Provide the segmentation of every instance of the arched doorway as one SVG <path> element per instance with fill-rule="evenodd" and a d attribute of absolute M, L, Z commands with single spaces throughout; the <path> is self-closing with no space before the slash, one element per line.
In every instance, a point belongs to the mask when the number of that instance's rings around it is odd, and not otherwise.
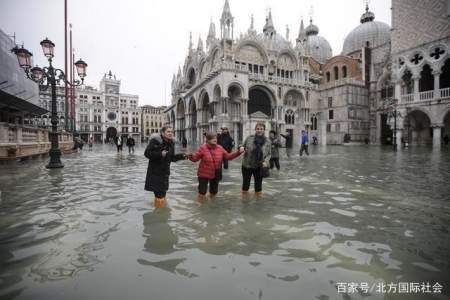
<path fill-rule="evenodd" d="M 117 129 L 114 127 L 109 127 L 108 129 L 107 127 L 106 134 L 106 142 L 109 142 L 114 141 L 115 137 L 116 139 L 117 133 Z"/>
<path fill-rule="evenodd" d="M 432 131 L 430 119 L 426 113 L 420 110 L 413 110 L 407 114 L 404 120 L 404 138 L 412 145 L 417 145 L 432 144 Z"/>
<path fill-rule="evenodd" d="M 189 113 L 191 116 L 191 138 L 193 143 L 197 143 L 197 112 L 195 100 L 193 97 L 191 97 L 189 105 Z"/>
<path fill-rule="evenodd" d="M 214 113 L 214 111 L 212 103 L 210 103 L 209 96 L 207 92 L 205 92 L 201 95 L 200 102 L 201 119 L 200 121 L 201 125 L 199 129 L 203 131 L 208 131 L 209 129 L 209 119 L 213 117 Z"/>
<path fill-rule="evenodd" d="M 272 114 L 272 104 L 274 98 L 272 94 L 266 87 L 260 86 L 253 86 L 249 91 L 248 111 L 248 115 L 258 112 L 260 112 L 268 117 L 266 118 L 271 118 Z"/>
<path fill-rule="evenodd" d="M 171 110 L 170 117 L 170 123 L 171 121 L 170 125 L 172 128 L 174 132 L 176 129 L 176 122 L 174 110 Z"/>

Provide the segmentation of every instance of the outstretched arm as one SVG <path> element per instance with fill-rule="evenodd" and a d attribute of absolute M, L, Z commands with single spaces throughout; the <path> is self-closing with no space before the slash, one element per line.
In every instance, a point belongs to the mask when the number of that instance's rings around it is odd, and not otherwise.
<path fill-rule="evenodd" d="M 201 150 L 199 148 L 195 153 L 188 155 L 188 159 L 192 161 L 193 162 L 195 162 L 199 160 L 203 157 L 203 152 L 199 151 Z"/>
<path fill-rule="evenodd" d="M 227 160 L 232 160 L 240 155 L 241 153 L 238 148 L 236 151 L 229 153 L 228 153 L 224 148 L 222 152 L 223 154 L 223 158 Z"/>

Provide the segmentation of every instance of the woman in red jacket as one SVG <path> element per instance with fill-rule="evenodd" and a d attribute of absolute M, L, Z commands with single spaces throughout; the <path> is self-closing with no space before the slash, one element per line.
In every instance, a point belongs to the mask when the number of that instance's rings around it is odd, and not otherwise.
<path fill-rule="evenodd" d="M 209 132 L 206 135 L 206 143 L 202 144 L 196 153 L 186 155 L 189 159 L 194 162 L 201 160 L 197 173 L 199 184 L 198 189 L 199 193 L 198 198 L 198 202 L 204 202 L 207 189 L 209 182 L 209 192 L 211 197 L 215 196 L 218 191 L 218 185 L 221 178 L 222 159 L 231 160 L 237 157 L 244 152 L 243 146 L 234 152 L 229 153 L 221 146 L 217 144 L 217 134 Z"/>

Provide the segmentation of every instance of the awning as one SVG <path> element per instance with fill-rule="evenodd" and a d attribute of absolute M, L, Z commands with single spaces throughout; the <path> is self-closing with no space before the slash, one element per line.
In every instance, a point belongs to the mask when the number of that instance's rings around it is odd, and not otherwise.
<path fill-rule="evenodd" d="M 43 108 L 10 94 L 0 90 L 0 109 L 8 108 L 19 111 L 20 112 L 26 112 L 33 115 L 39 116 L 45 114 L 47 114 L 49 111 Z"/>

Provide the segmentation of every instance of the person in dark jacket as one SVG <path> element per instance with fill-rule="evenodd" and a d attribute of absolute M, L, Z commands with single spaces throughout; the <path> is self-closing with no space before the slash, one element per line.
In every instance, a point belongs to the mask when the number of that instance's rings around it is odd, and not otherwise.
<path fill-rule="evenodd" d="M 126 144 L 128 148 L 129 152 L 129 154 L 134 153 L 135 143 L 135 141 L 133 137 L 132 136 L 128 136 L 127 139 Z"/>
<path fill-rule="evenodd" d="M 277 137 L 276 136 L 276 132 L 272 130 L 269 133 L 269 138 L 271 142 L 271 157 L 269 161 L 270 167 L 271 170 L 275 166 L 279 172 L 280 169 L 279 156 L 279 148 L 281 147 L 281 143 Z"/>
<path fill-rule="evenodd" d="M 221 128 L 221 132 L 217 137 L 217 143 L 220 145 L 229 153 L 231 152 L 234 146 L 234 140 L 230 135 L 227 127 L 223 127 Z M 223 167 L 224 169 L 228 169 L 228 160 L 224 158 L 223 161 Z"/>
<path fill-rule="evenodd" d="M 243 180 L 241 194 L 247 196 L 252 175 L 254 178 L 255 196 L 260 197 L 262 194 L 263 168 L 269 167 L 269 163 L 271 154 L 271 141 L 264 136 L 265 128 L 265 123 L 258 122 L 255 127 L 255 134 L 247 137 L 244 142 L 243 146 L 245 150 L 242 162 L 242 174 Z"/>
<path fill-rule="evenodd" d="M 183 136 L 182 141 L 182 147 L 185 148 L 187 147 L 187 141 L 186 137 Z"/>
<path fill-rule="evenodd" d="M 292 135 L 288 132 L 287 131 L 286 135 L 280 133 L 280 136 L 284 138 L 285 138 L 286 142 L 285 140 L 286 153 L 287 157 L 290 157 L 291 151 L 293 150 L 291 150 L 293 146 L 293 139 Z"/>
<path fill-rule="evenodd" d="M 155 196 L 154 203 L 155 207 L 158 208 L 164 207 L 166 203 L 166 193 L 169 187 L 170 164 L 179 160 L 182 160 L 186 158 L 185 154 L 175 154 L 174 150 L 173 135 L 173 129 L 169 126 L 164 126 L 161 130 L 161 134 L 152 134 L 149 143 L 144 152 L 145 157 L 149 159 L 145 185 L 145 190 L 153 192 Z"/>

